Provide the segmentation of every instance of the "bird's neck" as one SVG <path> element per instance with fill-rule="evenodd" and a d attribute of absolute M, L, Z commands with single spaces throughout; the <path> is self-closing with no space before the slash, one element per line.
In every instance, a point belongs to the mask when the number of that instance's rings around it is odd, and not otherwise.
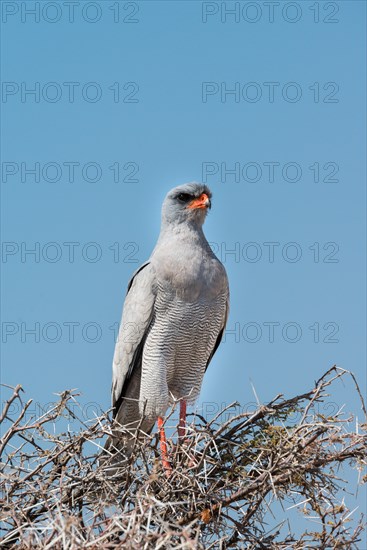
<path fill-rule="evenodd" d="M 202 226 L 195 223 L 187 223 L 183 224 L 177 223 L 167 223 L 162 225 L 159 237 L 158 242 L 163 242 L 169 239 L 172 242 L 180 243 L 189 242 L 192 244 L 202 244 L 207 243 L 202 227 Z"/>

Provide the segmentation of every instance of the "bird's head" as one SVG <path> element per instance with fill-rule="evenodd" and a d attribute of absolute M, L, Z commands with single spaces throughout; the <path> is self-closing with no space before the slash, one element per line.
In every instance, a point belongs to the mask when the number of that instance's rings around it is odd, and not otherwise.
<path fill-rule="evenodd" d="M 211 206 L 211 200 L 212 194 L 210 190 L 206 185 L 198 183 L 187 183 L 172 189 L 167 195 L 163 203 L 162 212 L 162 219 L 163 223 L 169 223 L 178 224 L 187 222 L 201 227 L 205 220 L 206 215 Z"/>

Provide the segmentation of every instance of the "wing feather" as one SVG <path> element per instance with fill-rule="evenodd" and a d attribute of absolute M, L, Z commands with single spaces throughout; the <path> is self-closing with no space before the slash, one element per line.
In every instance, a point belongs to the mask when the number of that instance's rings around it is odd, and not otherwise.
<path fill-rule="evenodd" d="M 145 262 L 134 274 L 129 283 L 123 309 L 118 339 L 116 343 L 113 361 L 112 400 L 112 405 L 114 408 L 114 416 L 116 416 L 126 391 L 127 386 L 132 374 L 133 370 L 141 361 L 144 344 L 153 316 L 156 293 L 155 286 L 155 274 L 152 266 L 149 262 Z"/>
<path fill-rule="evenodd" d="M 229 296 L 228 294 L 227 298 L 225 315 L 224 316 L 222 328 L 220 330 L 212 351 L 207 362 L 205 370 L 206 371 L 211 361 L 221 342 L 226 325 L 229 313 Z"/>

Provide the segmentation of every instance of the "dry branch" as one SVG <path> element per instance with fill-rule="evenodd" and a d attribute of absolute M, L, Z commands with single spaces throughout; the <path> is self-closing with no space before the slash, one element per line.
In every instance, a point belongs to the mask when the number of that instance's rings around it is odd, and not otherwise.
<path fill-rule="evenodd" d="M 63 391 L 56 406 L 38 418 L 29 414 L 30 401 L 23 403 L 20 386 L 13 388 L 0 416 L 3 434 L 0 445 L 2 498 L 1 507 L 2 529 L 0 547 L 56 549 L 99 548 L 130 548 L 195 549 L 199 548 L 294 549 L 359 549 L 363 527 L 363 518 L 357 518 L 341 498 L 341 489 L 356 490 L 343 480 L 348 470 L 358 472 L 360 481 L 366 462 L 366 424 L 360 424 L 341 409 L 330 416 L 319 414 L 319 405 L 326 402 L 330 389 L 337 379 L 351 376 L 364 415 L 366 411 L 356 379 L 348 372 L 334 366 L 318 380 L 310 391 L 290 399 L 278 396 L 252 413 L 237 414 L 224 421 L 220 415 L 209 421 L 199 415 L 193 415 L 184 444 L 178 448 L 176 434 L 169 441 L 173 471 L 168 480 L 162 471 L 155 435 L 135 440 L 134 453 L 114 474 L 108 473 L 108 462 L 116 463 L 116 456 L 103 450 L 103 437 L 113 429 L 107 414 L 88 424 L 75 410 L 76 393 Z M 77 430 L 54 433 L 54 426 L 71 419 L 79 426 Z M 295 526 L 283 518 L 288 515 L 295 519 L 297 515 L 305 520 L 297 520 Z M 19 411 L 15 418 L 10 412 L 16 404 Z M 227 418 L 231 407 L 222 411 Z M 307 528 L 300 532 L 299 524 Z"/>

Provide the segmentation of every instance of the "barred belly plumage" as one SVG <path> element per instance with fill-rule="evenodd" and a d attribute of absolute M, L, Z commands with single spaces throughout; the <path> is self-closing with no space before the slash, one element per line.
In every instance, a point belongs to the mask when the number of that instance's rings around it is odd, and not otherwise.
<path fill-rule="evenodd" d="M 140 401 L 146 415 L 157 416 L 164 413 L 172 399 L 187 398 L 188 403 L 192 403 L 198 398 L 205 370 L 222 324 L 226 306 L 226 296 L 222 294 L 209 302 L 205 299 L 190 303 L 176 298 L 168 303 L 165 295 L 157 298 L 157 309 L 160 313 L 155 316 L 144 347 L 140 395 Z M 157 385 L 157 375 L 160 381 Z"/>

